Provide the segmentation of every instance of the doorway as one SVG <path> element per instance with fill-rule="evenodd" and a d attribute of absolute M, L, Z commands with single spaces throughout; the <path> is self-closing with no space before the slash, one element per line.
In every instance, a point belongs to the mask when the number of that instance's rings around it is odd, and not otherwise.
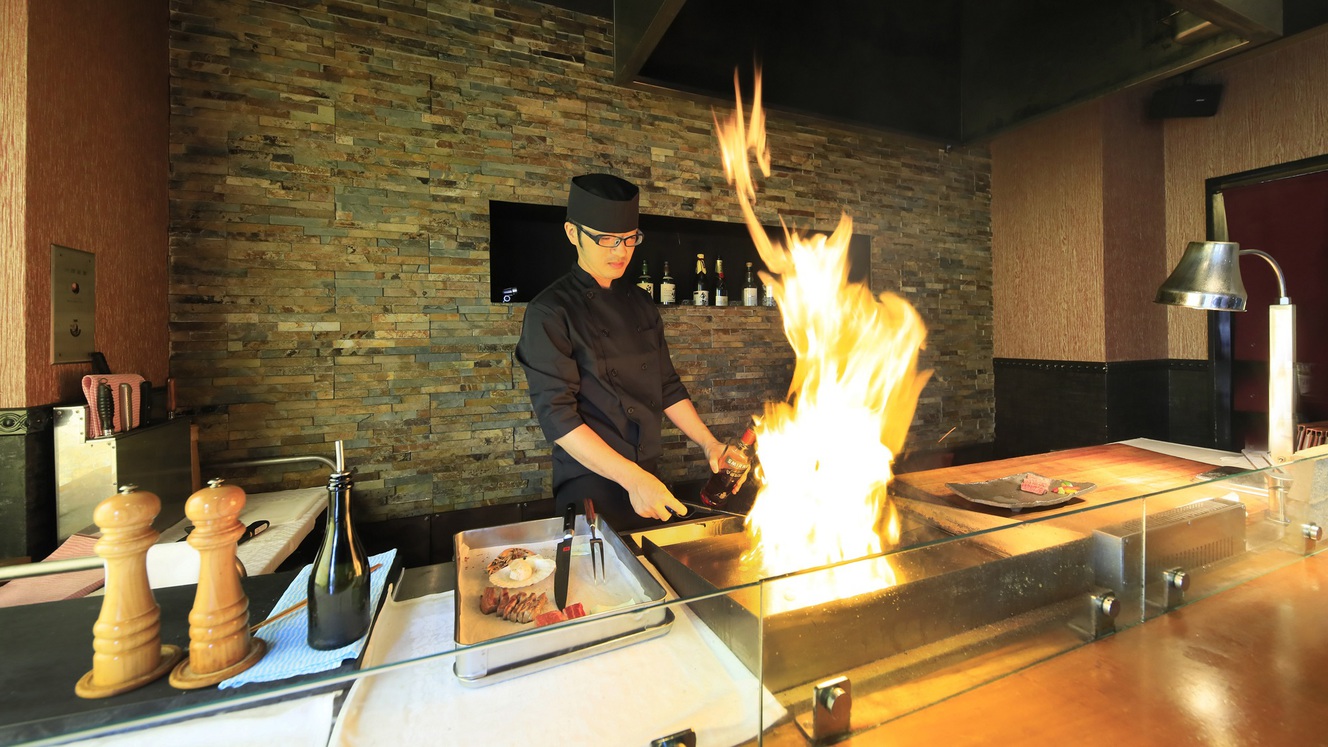
<path fill-rule="evenodd" d="M 1328 298 L 1328 155 L 1277 166 L 1208 180 L 1210 240 L 1231 240 L 1245 249 L 1259 249 L 1271 255 L 1283 270 L 1288 296 L 1296 307 L 1296 367 L 1297 379 L 1296 420 L 1301 423 L 1328 420 Z M 1271 267 L 1258 260 L 1242 263 L 1241 274 L 1248 296 L 1246 312 L 1213 312 L 1210 316 L 1210 356 L 1213 362 L 1217 447 L 1233 451 L 1267 448 L 1268 378 L 1268 307 L 1278 302 L 1278 283 Z"/>

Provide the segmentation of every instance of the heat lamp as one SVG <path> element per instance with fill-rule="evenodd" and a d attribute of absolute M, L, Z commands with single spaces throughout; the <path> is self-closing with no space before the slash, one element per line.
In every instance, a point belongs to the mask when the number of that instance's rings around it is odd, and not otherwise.
<path fill-rule="evenodd" d="M 1278 263 L 1267 253 L 1252 249 L 1241 250 L 1238 243 L 1225 241 L 1190 242 L 1176 268 L 1158 290 L 1155 302 L 1197 309 L 1223 311 L 1245 311 L 1247 295 L 1241 279 L 1238 260 L 1242 256 L 1259 256 L 1271 266 L 1277 278 L 1279 289 L 1278 302 L 1269 306 L 1269 360 L 1268 447 L 1270 463 L 1275 465 L 1287 462 L 1294 450 L 1294 412 L 1295 308 L 1287 294 L 1284 275 Z M 1286 484 L 1270 474 L 1270 494 L 1277 519 L 1284 519 Z"/>

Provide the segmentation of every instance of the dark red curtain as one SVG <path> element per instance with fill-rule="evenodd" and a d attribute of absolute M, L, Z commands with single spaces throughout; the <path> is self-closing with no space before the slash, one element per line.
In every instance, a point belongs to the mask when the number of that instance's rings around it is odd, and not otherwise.
<path fill-rule="evenodd" d="M 1285 274 L 1288 294 L 1297 309 L 1297 358 L 1300 392 L 1296 408 L 1299 422 L 1328 420 L 1328 171 L 1321 172 L 1223 190 L 1230 239 L 1240 244 L 1242 249 L 1260 249 L 1275 258 Z M 1268 332 L 1268 306 L 1277 302 L 1278 288 L 1272 268 L 1259 257 L 1247 256 L 1240 259 L 1242 279 L 1250 297 L 1246 312 L 1232 314 L 1233 344 L 1233 437 L 1249 447 L 1266 447 Z"/>

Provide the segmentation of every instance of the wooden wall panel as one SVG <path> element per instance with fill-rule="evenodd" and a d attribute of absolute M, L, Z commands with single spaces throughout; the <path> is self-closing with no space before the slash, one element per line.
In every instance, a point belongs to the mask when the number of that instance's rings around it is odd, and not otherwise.
<path fill-rule="evenodd" d="M 26 406 L 74 401 L 81 397 L 80 378 L 91 370 L 89 364 L 50 364 L 50 244 L 55 243 L 95 253 L 97 274 L 96 344 L 116 372 L 138 372 L 159 385 L 166 379 L 169 350 L 167 303 L 168 120 L 167 0 L 128 0 L 112 3 L 47 0 L 30 3 L 27 142 L 26 247 Z"/>
<path fill-rule="evenodd" d="M 1103 157 L 1104 191 L 1102 248 L 1103 254 L 1104 326 L 1105 361 L 1159 360 L 1166 357 L 1166 308 L 1153 302 L 1157 287 L 1169 272 L 1162 249 L 1165 231 L 1162 124 L 1145 116 L 1147 91 L 1129 91 L 1103 99 Z"/>
<path fill-rule="evenodd" d="M 26 349 L 24 330 L 24 216 L 26 157 L 27 0 L 0 0 L 0 165 L 0 255 L 0 396 L 0 409 L 24 406 L 24 388 Z"/>
<path fill-rule="evenodd" d="M 1093 361 L 1105 361 L 1103 330 L 1103 171 L 1102 102 L 1094 101 L 1002 136 L 992 142 L 992 243 L 994 323 L 994 349 L 996 358 Z"/>
<path fill-rule="evenodd" d="M 1216 117 L 1201 119 L 1168 120 L 1164 129 L 1165 146 L 1166 249 L 1168 269 L 1176 264 L 1188 242 L 1206 237 L 1205 180 L 1328 153 L 1328 42 L 1328 28 L 1297 36 L 1264 50 L 1213 67 L 1203 72 L 1203 81 L 1221 81 L 1225 86 L 1222 103 Z M 1204 359 L 1208 357 L 1206 315 L 1186 309 L 1168 309 L 1168 352 L 1171 358 Z M 1297 290 L 1291 277 L 1289 290 L 1294 300 Z"/>

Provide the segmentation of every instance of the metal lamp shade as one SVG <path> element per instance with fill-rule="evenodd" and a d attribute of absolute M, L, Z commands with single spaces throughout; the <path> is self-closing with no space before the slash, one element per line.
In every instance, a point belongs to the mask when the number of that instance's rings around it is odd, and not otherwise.
<path fill-rule="evenodd" d="M 1240 251 L 1238 242 L 1190 242 L 1176 268 L 1158 290 L 1155 302 L 1198 309 L 1228 311 L 1245 311 L 1247 295 L 1242 282 L 1238 264 Z"/>

